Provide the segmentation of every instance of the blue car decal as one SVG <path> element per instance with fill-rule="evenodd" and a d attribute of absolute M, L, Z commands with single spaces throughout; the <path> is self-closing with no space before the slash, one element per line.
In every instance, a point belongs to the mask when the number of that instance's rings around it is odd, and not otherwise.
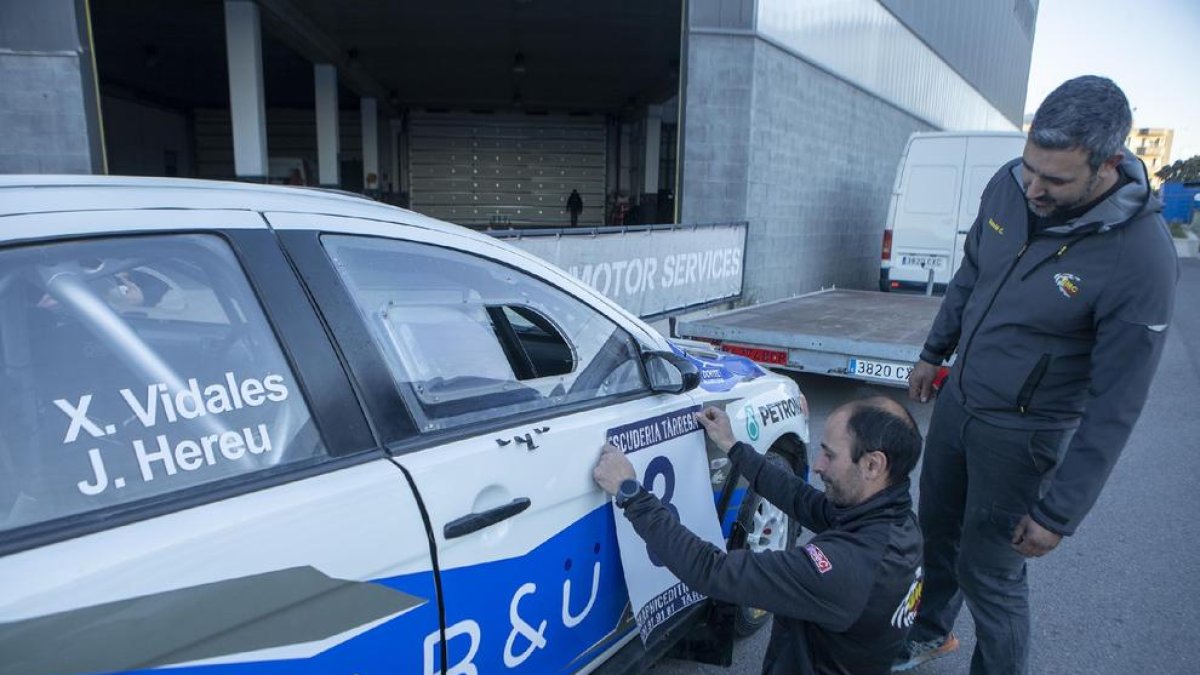
<path fill-rule="evenodd" d="M 702 356 L 687 352 L 672 342 L 671 347 L 674 352 L 696 365 L 701 375 L 701 389 L 712 392 L 727 392 L 740 382 L 756 379 L 767 372 L 748 358 L 730 354 L 716 354 L 712 357 Z"/>
<path fill-rule="evenodd" d="M 618 552 L 611 505 L 605 503 L 524 556 L 443 571 L 442 586 L 449 591 L 446 598 L 446 643 L 449 671 L 490 673 L 511 670 L 533 673 L 571 672 L 585 666 L 634 628 L 627 611 L 628 597 Z M 437 602 L 427 602 L 309 658 L 171 667 L 175 675 L 242 673 L 292 674 L 349 673 L 391 675 L 397 673 L 425 674 L 442 672 Z M 413 595 L 426 593 L 432 584 L 432 571 L 376 580 L 378 584 Z"/>

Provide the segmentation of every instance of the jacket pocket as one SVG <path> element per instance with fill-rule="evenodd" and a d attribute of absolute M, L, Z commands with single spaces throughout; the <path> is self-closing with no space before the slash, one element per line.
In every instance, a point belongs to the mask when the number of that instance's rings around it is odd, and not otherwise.
<path fill-rule="evenodd" d="M 1067 430 L 1039 430 L 1031 432 L 1027 449 L 1034 469 L 1039 475 L 1044 475 L 1059 465 L 1065 452 L 1065 441 L 1067 437 Z"/>
<path fill-rule="evenodd" d="M 1041 356 L 1039 360 L 1027 377 L 1018 394 L 1017 399 L 1017 408 L 1022 415 L 1026 414 L 1034 393 L 1041 382 L 1047 370 L 1051 360 L 1051 356 L 1048 352 Z"/>

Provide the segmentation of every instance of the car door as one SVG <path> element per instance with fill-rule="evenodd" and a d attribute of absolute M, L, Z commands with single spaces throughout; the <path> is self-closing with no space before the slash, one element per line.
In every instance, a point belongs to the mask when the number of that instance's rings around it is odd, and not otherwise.
<path fill-rule="evenodd" d="M 351 345 L 373 344 L 356 369 L 364 382 L 385 375 L 374 410 L 381 428 L 401 414 L 407 418 L 388 446 L 416 486 L 432 527 L 444 603 L 445 661 L 449 673 L 496 672 L 567 672 L 582 669 L 632 636 L 610 504 L 590 476 L 608 432 L 629 423 L 693 408 L 692 397 L 649 393 L 640 362 L 641 344 L 619 319 L 553 284 L 540 263 L 471 237 L 327 216 L 268 214 L 284 240 L 340 339 Z"/>
<path fill-rule="evenodd" d="M 172 672 L 419 672 L 432 668 L 440 629 L 436 588 L 423 520 L 411 487 L 374 438 L 345 372 L 295 276 L 260 217 L 247 211 L 145 210 L 38 214 L 0 218 L 0 356 L 0 398 L 6 411 L 0 426 L 0 673 L 107 672 L 171 667 Z"/>

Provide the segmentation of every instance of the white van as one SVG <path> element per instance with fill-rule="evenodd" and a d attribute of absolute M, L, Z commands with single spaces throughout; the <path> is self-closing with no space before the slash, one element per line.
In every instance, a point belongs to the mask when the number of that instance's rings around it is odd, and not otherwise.
<path fill-rule="evenodd" d="M 882 244 L 880 287 L 883 291 L 906 289 L 924 290 L 932 275 L 935 290 L 943 290 L 960 262 L 964 239 L 977 214 L 981 193 L 1000 166 L 1022 154 L 1026 136 L 1019 132 L 960 131 L 956 132 L 918 132 L 911 135 L 899 163 Z"/>

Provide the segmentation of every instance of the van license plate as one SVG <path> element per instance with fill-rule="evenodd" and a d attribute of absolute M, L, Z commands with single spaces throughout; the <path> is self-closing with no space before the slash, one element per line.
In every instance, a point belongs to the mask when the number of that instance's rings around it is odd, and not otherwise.
<path fill-rule="evenodd" d="M 848 373 L 853 375 L 892 382 L 907 382 L 909 374 L 912 369 L 911 365 L 852 357 L 849 361 Z"/>
<path fill-rule="evenodd" d="M 947 265 L 947 258 L 943 256 L 929 255 L 902 255 L 900 258 L 901 265 L 908 267 L 919 267 L 925 269 L 931 268 L 941 270 Z"/>

